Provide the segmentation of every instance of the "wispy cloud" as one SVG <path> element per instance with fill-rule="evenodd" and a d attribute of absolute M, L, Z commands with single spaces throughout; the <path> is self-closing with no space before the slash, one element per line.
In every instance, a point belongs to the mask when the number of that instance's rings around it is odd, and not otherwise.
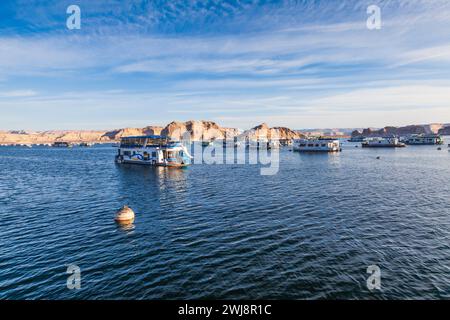
<path fill-rule="evenodd" d="M 450 52 L 447 42 L 449 35 L 450 2 L 441 0 L 431 1 L 420 0 L 376 1 L 382 7 L 383 29 L 373 32 L 366 28 L 366 7 L 374 1 L 344 1 L 338 4 L 330 1 L 285 1 L 278 3 L 255 1 L 152 1 L 81 1 L 82 29 L 72 32 L 65 29 L 65 6 L 59 2 L 51 4 L 19 1 L 0 39 L 0 78 L 4 79 L 0 93 L 0 108 L 6 116 L 0 119 L 0 126 L 5 126 L 13 121 L 19 126 L 23 109 L 41 110 L 50 119 L 56 110 L 81 123 L 83 118 L 94 117 L 90 123 L 105 121 L 105 126 L 121 118 L 127 126 L 138 117 L 150 122 L 167 122 L 178 114 L 183 117 L 224 119 L 227 125 L 253 123 L 257 119 L 270 118 L 282 126 L 282 121 L 295 127 L 321 126 L 351 122 L 358 127 L 367 120 L 365 113 L 373 113 L 371 119 L 378 119 L 380 112 L 390 112 L 401 123 L 405 118 L 399 115 L 409 107 L 414 108 L 416 117 L 421 107 L 449 122 L 445 107 L 449 97 L 444 91 L 449 88 Z M 28 10 L 18 10 L 26 5 Z M 5 11 L 13 8 L 5 5 Z"/>
<path fill-rule="evenodd" d="M 0 98 L 12 98 L 27 97 L 31 97 L 37 95 L 37 92 L 32 90 L 16 90 L 14 91 L 0 91 Z"/>

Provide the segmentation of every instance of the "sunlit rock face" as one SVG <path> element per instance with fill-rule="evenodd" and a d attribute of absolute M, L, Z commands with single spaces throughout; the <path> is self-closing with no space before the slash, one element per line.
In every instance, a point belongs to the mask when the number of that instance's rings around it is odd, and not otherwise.
<path fill-rule="evenodd" d="M 277 139 L 286 140 L 295 139 L 303 137 L 303 135 L 288 128 L 282 127 L 276 127 L 270 128 L 265 122 L 251 129 L 244 131 L 238 138 L 245 138 L 249 140 L 268 139 L 266 140 Z"/>
<path fill-rule="evenodd" d="M 234 128 L 225 128 L 220 126 L 216 123 L 211 121 L 200 121 L 192 120 L 185 122 L 180 122 L 174 121 L 169 124 L 161 131 L 161 135 L 168 137 L 174 140 L 182 140 L 187 133 L 191 140 L 195 141 L 206 140 L 208 141 L 220 139 L 230 139 L 235 137 L 239 132 L 239 130 Z"/>

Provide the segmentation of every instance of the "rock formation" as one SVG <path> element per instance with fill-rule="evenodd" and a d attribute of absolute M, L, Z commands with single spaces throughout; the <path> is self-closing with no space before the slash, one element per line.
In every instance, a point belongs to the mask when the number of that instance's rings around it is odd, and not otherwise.
<path fill-rule="evenodd" d="M 210 121 L 196 121 L 192 120 L 185 122 L 178 122 L 174 121 L 169 124 L 161 131 L 161 135 L 168 137 L 174 140 L 183 140 L 185 133 L 189 134 L 192 141 L 197 141 L 204 140 L 209 141 L 219 139 L 232 139 L 239 133 L 238 129 L 230 128 L 223 128 L 218 125 L 214 122 Z"/>
<path fill-rule="evenodd" d="M 92 142 L 99 141 L 105 132 L 103 131 L 99 131 L 85 130 L 87 131 L 80 130 L 74 131 L 55 131 L 33 132 L 16 132 L 12 131 L 0 133 L 0 144 L 43 144 L 52 143 L 56 141 L 77 142 Z"/>
<path fill-rule="evenodd" d="M 165 127 L 155 126 L 149 126 L 142 128 L 125 128 L 107 131 L 85 131 L 79 130 L 31 132 L 19 131 L 0 131 L 0 144 L 45 144 L 52 143 L 56 141 L 63 141 L 73 143 L 87 142 L 92 143 L 103 143 L 119 141 L 121 137 L 143 135 L 161 135 L 166 136 L 174 140 L 181 140 L 184 134 L 188 133 L 193 141 L 222 139 L 226 138 L 232 138 L 239 134 L 239 130 L 234 128 L 224 128 L 211 121 L 197 121 L 177 122 L 173 121 Z"/>
<path fill-rule="evenodd" d="M 305 137 L 301 132 L 292 130 L 284 127 L 275 127 L 271 128 L 264 123 L 241 133 L 238 129 L 221 127 L 217 123 L 210 121 L 196 121 L 193 120 L 185 122 L 178 122 L 174 121 L 164 127 L 156 126 L 149 126 L 142 128 L 125 128 L 107 131 L 107 130 L 59 130 L 36 132 L 30 132 L 21 130 L 7 131 L 0 131 L 0 144 L 46 144 L 61 141 L 72 143 L 79 143 L 83 142 L 92 143 L 100 143 L 115 142 L 119 141 L 121 137 L 127 136 L 144 135 L 163 135 L 175 140 L 181 140 L 186 132 L 190 136 L 191 140 L 196 141 L 205 140 L 209 141 L 219 139 L 233 139 L 234 137 L 245 138 L 249 140 L 265 139 L 269 140 L 274 139 L 288 140 Z M 403 127 L 386 127 L 382 129 L 374 129 L 368 128 L 361 131 L 356 130 L 352 132 L 352 136 L 358 136 L 362 135 L 367 137 L 380 136 L 417 134 L 418 133 L 438 133 L 444 135 L 450 135 L 450 124 L 431 124 L 429 125 L 414 125 Z"/>
<path fill-rule="evenodd" d="M 267 139 L 268 140 L 275 139 L 286 140 L 295 139 L 303 137 L 303 135 L 288 128 L 282 127 L 275 127 L 271 128 L 265 123 L 257 126 L 249 130 L 244 131 L 239 137 L 241 139 L 245 138 L 249 140 L 263 140 Z"/>
<path fill-rule="evenodd" d="M 101 140 L 104 141 L 116 141 L 120 140 L 121 137 L 131 136 L 146 135 L 160 135 L 162 130 L 163 130 L 163 127 L 155 126 L 146 126 L 148 127 L 140 128 L 127 128 L 114 130 L 106 132 L 102 135 Z"/>

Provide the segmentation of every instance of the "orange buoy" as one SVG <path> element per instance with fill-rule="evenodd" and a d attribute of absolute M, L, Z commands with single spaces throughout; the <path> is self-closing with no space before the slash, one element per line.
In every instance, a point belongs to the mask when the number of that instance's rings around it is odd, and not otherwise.
<path fill-rule="evenodd" d="M 116 222 L 126 224 L 131 223 L 134 221 L 135 215 L 134 211 L 126 205 L 124 205 L 116 214 L 115 220 Z"/>

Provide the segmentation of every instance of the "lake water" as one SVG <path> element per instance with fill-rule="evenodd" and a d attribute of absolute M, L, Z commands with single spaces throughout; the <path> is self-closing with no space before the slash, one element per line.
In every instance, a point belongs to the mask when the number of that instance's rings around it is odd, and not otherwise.
<path fill-rule="evenodd" d="M 194 165 L 185 169 L 170 169 L 114 164 L 115 148 L 106 147 L 61 149 L 0 147 L 0 299 L 147 299 L 242 298 L 297 299 L 336 298 L 340 299 L 425 298 L 450 298 L 450 154 L 447 150 L 448 139 L 440 152 L 436 146 L 412 146 L 401 149 L 363 149 L 346 142 L 340 154 L 300 154 L 284 149 L 280 152 L 280 172 L 272 176 L 261 176 L 257 165 Z M 127 227 L 118 226 L 113 220 L 115 212 L 126 203 L 137 213 L 134 225 Z M 81 290 L 69 290 L 66 286 L 67 266 L 73 264 L 81 268 Z M 378 265 L 381 270 L 381 290 L 370 291 L 366 285 L 368 265 Z"/>

